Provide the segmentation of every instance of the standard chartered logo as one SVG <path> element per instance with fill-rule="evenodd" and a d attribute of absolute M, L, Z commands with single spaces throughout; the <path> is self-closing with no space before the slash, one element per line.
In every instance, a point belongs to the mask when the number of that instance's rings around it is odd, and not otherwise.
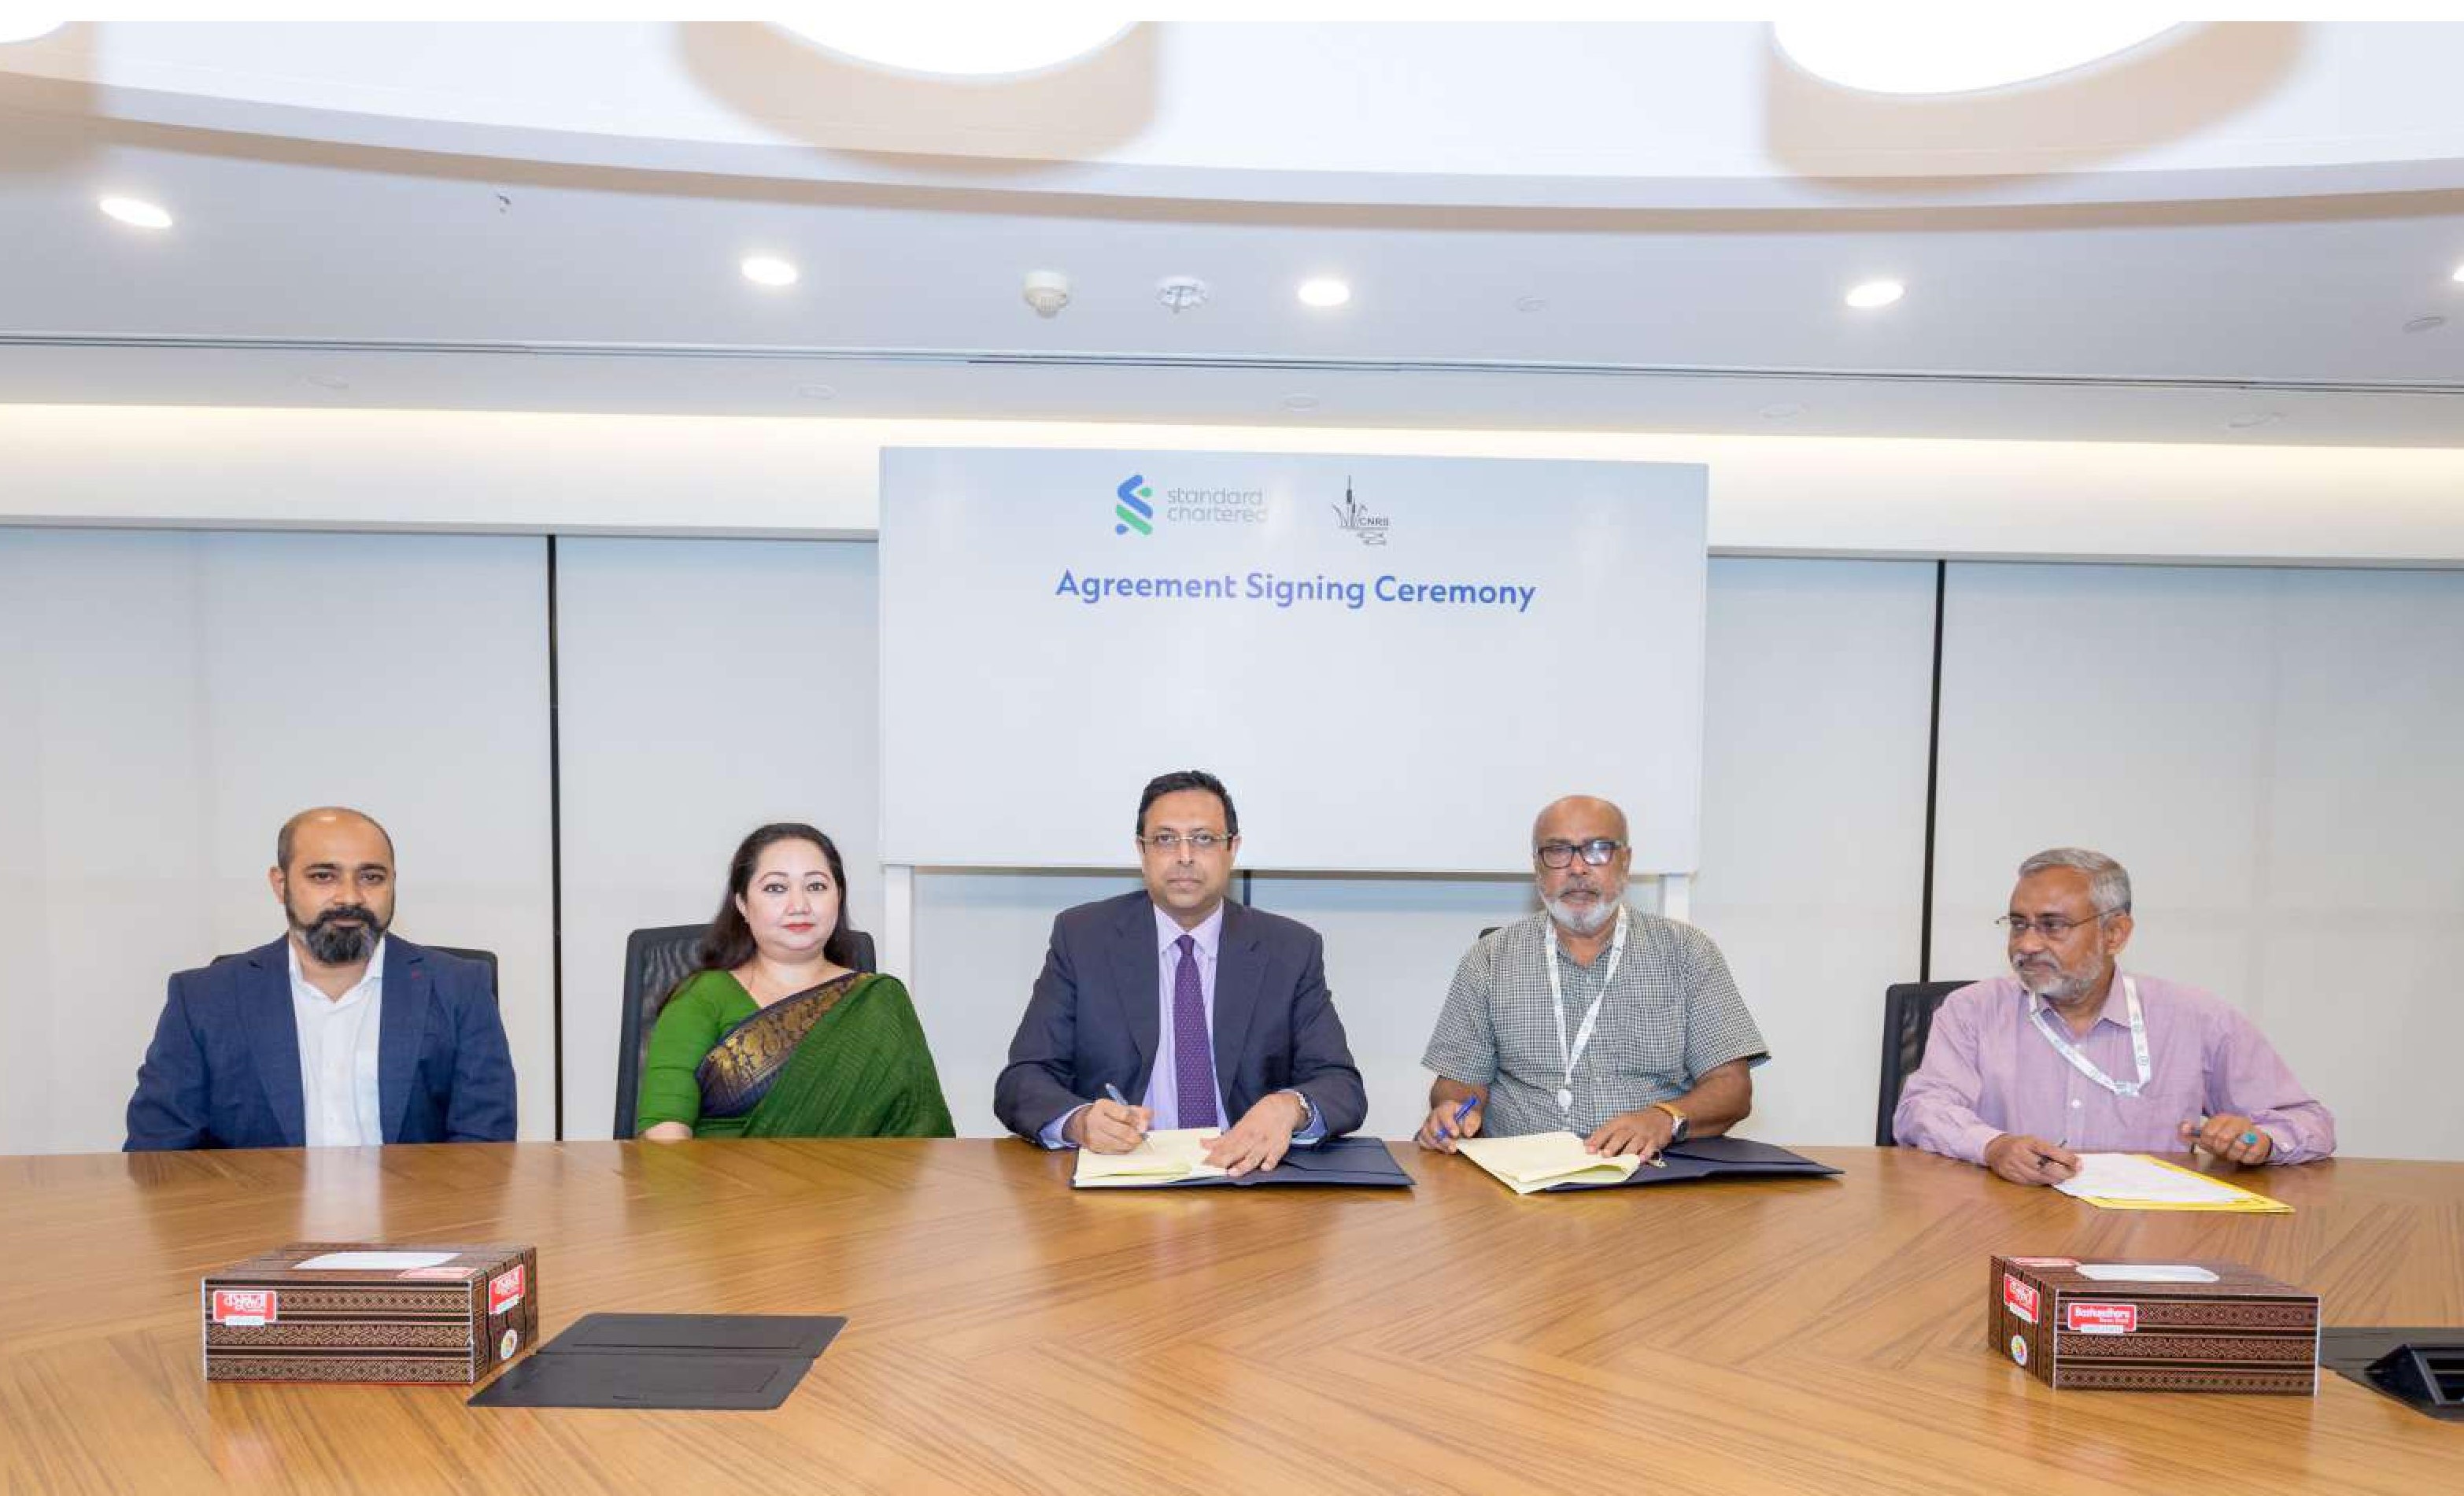
<path fill-rule="evenodd" d="M 1152 535 L 1155 511 L 1152 501 L 1153 490 L 1145 485 L 1142 474 L 1133 473 L 1116 488 L 1117 501 L 1115 508 L 1115 535 L 1128 535 L 1133 529 L 1141 535 Z"/>

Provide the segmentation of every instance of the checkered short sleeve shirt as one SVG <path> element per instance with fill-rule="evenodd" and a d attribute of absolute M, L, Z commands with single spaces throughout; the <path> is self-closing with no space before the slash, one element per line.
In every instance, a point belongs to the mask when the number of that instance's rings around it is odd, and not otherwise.
<path fill-rule="evenodd" d="M 1573 1072 L 1572 1113 L 1561 1111 L 1553 1097 L 1564 1074 L 1555 1024 L 1551 1021 L 1545 912 L 1503 928 L 1476 942 L 1459 964 L 1422 1063 L 1448 1079 L 1490 1088 L 1482 1132 L 1498 1137 L 1564 1129 L 1586 1135 L 1617 1114 L 1683 1095 L 1707 1071 L 1733 1059 L 1768 1060 L 1767 1046 L 1714 941 L 1689 924 L 1631 911 L 1625 954 L 1602 1006 L 1593 1038 Z M 1605 948 L 1588 969 L 1558 953 L 1567 1042 L 1574 1039 L 1608 963 Z"/>

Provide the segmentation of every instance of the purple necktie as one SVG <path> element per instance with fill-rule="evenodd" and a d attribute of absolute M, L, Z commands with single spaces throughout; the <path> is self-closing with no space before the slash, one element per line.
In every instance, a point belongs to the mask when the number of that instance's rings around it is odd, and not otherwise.
<path fill-rule="evenodd" d="M 1175 1076 L 1178 1108 L 1177 1121 L 1183 1128 L 1212 1127 L 1218 1124 L 1211 1048 L 1192 935 L 1184 934 L 1176 942 L 1178 954 L 1174 988 L 1174 1023 L 1176 1034 Z"/>

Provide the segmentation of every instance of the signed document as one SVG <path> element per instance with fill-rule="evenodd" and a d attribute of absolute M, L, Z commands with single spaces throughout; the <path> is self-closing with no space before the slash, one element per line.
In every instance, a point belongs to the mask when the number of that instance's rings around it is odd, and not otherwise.
<path fill-rule="evenodd" d="M 1134 1187 L 1182 1179 L 1227 1177 L 1227 1170 L 1204 1161 L 1205 1144 L 1221 1134 L 1218 1128 L 1167 1130 L 1150 1133 L 1137 1148 L 1126 1154 L 1105 1154 L 1080 1149 L 1072 1183 L 1076 1188 Z"/>
<path fill-rule="evenodd" d="M 2291 1213 L 2290 1205 L 2145 1154 L 2090 1153 L 2081 1155 L 2078 1174 L 2053 1186 L 2061 1193 L 2082 1199 L 2102 1209 L 2202 1211 L 2242 1213 Z"/>
<path fill-rule="evenodd" d="M 1639 1155 L 1605 1156 L 1586 1152 L 1584 1139 L 1572 1132 L 1563 1131 L 1508 1137 L 1477 1137 L 1459 1141 L 1458 1151 L 1522 1196 L 1569 1182 L 1617 1183 L 1631 1177 L 1642 1162 Z"/>

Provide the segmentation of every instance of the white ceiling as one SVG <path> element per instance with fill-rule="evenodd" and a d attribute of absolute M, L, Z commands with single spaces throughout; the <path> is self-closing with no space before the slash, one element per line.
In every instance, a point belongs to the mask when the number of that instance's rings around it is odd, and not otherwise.
<path fill-rule="evenodd" d="M 1249 202 L 698 174 L 311 141 L 126 119 L 111 94 L 0 73 L 0 400 L 945 416 L 2421 445 L 2464 445 L 2464 189 L 2243 200 L 1966 206 L 1955 192 L 1931 205 L 1754 210 Z M 106 190 L 162 200 L 181 222 L 151 236 L 101 218 L 92 205 Z M 1047 322 L 1020 300 L 1020 275 L 1041 267 L 1067 273 L 1074 302 Z M 1881 313 L 1852 313 L 1838 298 L 1849 282 L 1888 274 L 1910 284 L 1906 300 Z M 736 263 L 757 250 L 793 258 L 804 278 L 782 293 L 747 284 Z M 1318 273 L 1348 277 L 1355 299 L 1332 314 L 1300 307 L 1291 287 Z M 1210 282 L 1210 304 L 1176 317 L 1154 300 L 1158 278 L 1185 273 Z"/>

